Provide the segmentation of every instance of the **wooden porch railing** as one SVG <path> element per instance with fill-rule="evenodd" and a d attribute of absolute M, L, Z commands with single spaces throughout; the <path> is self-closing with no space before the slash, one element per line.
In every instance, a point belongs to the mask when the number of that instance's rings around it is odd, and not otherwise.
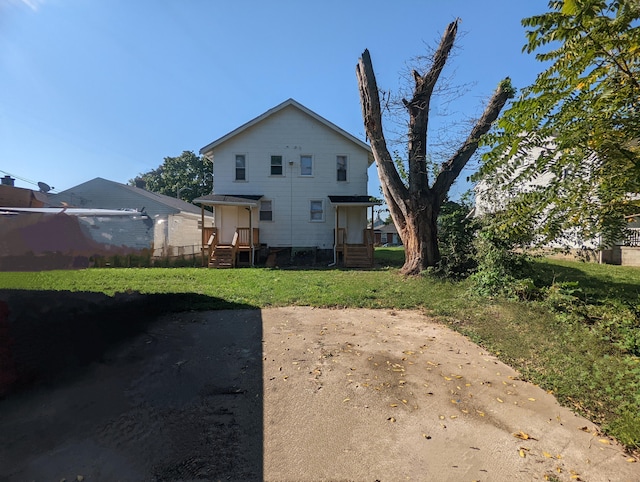
<path fill-rule="evenodd" d="M 256 247 L 259 243 L 259 228 L 237 228 L 237 233 L 239 237 L 238 242 L 238 246 L 245 249 L 252 247 Z M 253 234 L 251 237 L 251 230 L 253 230 Z"/>
<path fill-rule="evenodd" d="M 203 227 L 203 249 L 202 247 L 203 254 L 203 266 L 208 266 L 218 241 L 217 233 L 218 233 L 217 227 Z"/>

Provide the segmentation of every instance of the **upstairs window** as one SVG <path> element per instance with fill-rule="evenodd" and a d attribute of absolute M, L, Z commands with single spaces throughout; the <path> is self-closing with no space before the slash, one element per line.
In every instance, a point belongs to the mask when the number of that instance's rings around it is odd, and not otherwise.
<path fill-rule="evenodd" d="M 259 217 L 260 221 L 273 221 L 272 201 L 268 200 L 266 201 L 261 201 L 260 206 Z"/>
<path fill-rule="evenodd" d="M 275 156 L 271 156 L 270 173 L 271 176 L 282 176 L 283 174 L 283 169 L 282 156 L 276 155 Z"/>
<path fill-rule="evenodd" d="M 315 222 L 320 222 L 324 221 L 324 217 L 323 202 L 322 200 L 310 200 L 310 221 Z"/>
<path fill-rule="evenodd" d="M 235 181 L 246 181 L 246 159 L 245 155 L 239 154 L 235 156 Z"/>
<path fill-rule="evenodd" d="M 302 155 L 300 158 L 300 176 L 313 176 L 313 169 L 312 156 L 308 155 Z"/>
<path fill-rule="evenodd" d="M 337 170 L 337 181 L 347 181 L 347 156 L 340 155 L 336 157 L 337 162 L 336 166 Z"/>

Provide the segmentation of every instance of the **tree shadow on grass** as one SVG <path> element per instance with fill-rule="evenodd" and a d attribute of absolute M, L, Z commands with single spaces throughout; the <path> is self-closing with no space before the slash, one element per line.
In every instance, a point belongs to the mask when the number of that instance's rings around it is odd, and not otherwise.
<path fill-rule="evenodd" d="M 607 299 L 616 299 L 625 303 L 638 304 L 640 293 L 640 283 L 634 280 L 622 281 L 614 276 L 605 274 L 599 275 L 591 274 L 577 267 L 567 266 L 541 260 L 532 262 L 534 280 L 537 286 L 544 287 L 550 286 L 554 283 L 576 282 L 584 297 L 591 301 L 601 302 Z M 617 266 L 608 266 L 612 271 L 618 268 Z"/>
<path fill-rule="evenodd" d="M 0 480 L 72 480 L 79 474 L 90 480 L 261 480 L 263 471 L 262 346 L 262 318 L 259 310 L 204 295 L 190 294 L 142 295 L 134 292 L 110 297 L 95 293 L 47 292 L 0 290 L 0 389 L 4 397 L 0 402 Z"/>

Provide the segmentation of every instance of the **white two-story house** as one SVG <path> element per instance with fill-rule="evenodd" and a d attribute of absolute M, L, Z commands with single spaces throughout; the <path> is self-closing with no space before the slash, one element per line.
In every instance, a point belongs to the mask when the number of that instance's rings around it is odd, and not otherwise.
<path fill-rule="evenodd" d="M 373 162 L 373 155 L 368 145 L 294 100 L 289 99 L 202 148 L 199 153 L 213 162 L 214 193 L 194 200 L 196 204 L 215 207 L 215 221 L 213 226 L 203 225 L 203 243 L 209 256 L 203 258 L 208 265 L 217 267 L 264 262 L 270 265 L 287 255 L 292 262 L 301 257 L 308 262 L 339 264 L 349 267 L 364 267 L 373 265 L 373 232 L 367 228 L 367 216 L 373 217 L 373 206 L 377 204 L 367 193 L 368 169 Z"/>

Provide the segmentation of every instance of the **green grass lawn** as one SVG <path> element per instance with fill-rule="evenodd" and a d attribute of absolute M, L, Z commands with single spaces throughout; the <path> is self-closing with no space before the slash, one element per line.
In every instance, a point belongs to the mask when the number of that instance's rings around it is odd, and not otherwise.
<path fill-rule="evenodd" d="M 541 260 L 534 262 L 535 282 L 541 287 L 562 283 L 545 301 L 518 302 L 481 299 L 470 295 L 468 282 L 455 283 L 426 277 L 404 278 L 397 273 L 403 261 L 402 248 L 381 248 L 376 251 L 377 268 L 372 270 L 246 268 L 230 270 L 218 270 L 198 268 L 129 268 L 9 273 L 0 273 L 0 289 L 57 290 L 101 292 L 110 295 L 120 292 L 163 293 L 191 293 L 200 295 L 195 309 L 215 309 L 232 303 L 259 308 L 273 306 L 306 305 L 320 307 L 355 307 L 423 310 L 486 347 L 522 373 L 523 377 L 554 393 L 560 401 L 593 420 L 631 449 L 640 449 L 640 359 L 634 348 L 635 335 L 640 345 L 640 269 L 561 261 Z"/>

